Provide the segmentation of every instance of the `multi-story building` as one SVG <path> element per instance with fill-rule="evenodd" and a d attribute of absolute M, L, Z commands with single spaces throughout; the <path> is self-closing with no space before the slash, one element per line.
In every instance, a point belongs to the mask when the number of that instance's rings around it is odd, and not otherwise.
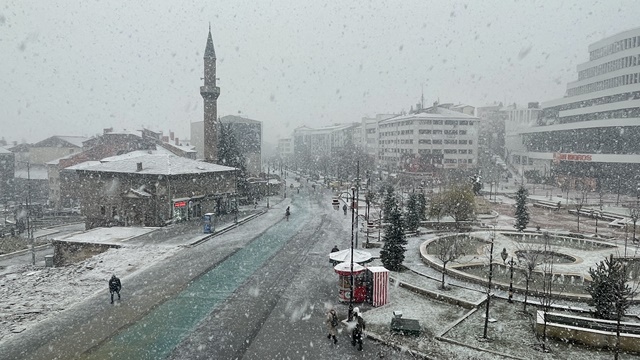
<path fill-rule="evenodd" d="M 522 129 L 531 127 L 535 125 L 539 117 L 541 110 L 537 102 L 530 102 L 527 107 L 520 107 L 515 104 L 501 111 L 506 115 L 505 124 L 505 136 L 504 140 L 505 144 L 505 148 L 504 157 L 507 163 L 521 175 L 524 175 L 524 171 L 527 170 L 529 165 L 533 164 L 533 160 L 528 156 L 526 147 L 524 145 L 519 134 Z M 543 172 L 540 176 L 545 176 Z"/>
<path fill-rule="evenodd" d="M 4 204 L 13 199 L 13 187 L 15 172 L 15 157 L 14 153 L 1 147 L 0 148 L 0 201 Z"/>
<path fill-rule="evenodd" d="M 451 110 L 434 104 L 434 106 L 409 115 L 403 115 L 380 121 L 378 125 L 378 163 L 388 170 L 397 170 L 409 172 L 433 172 L 439 169 L 459 169 L 466 170 L 475 168 L 477 161 L 478 137 L 478 118 L 461 112 Z"/>
<path fill-rule="evenodd" d="M 148 130 L 136 131 L 113 131 L 113 128 L 106 128 L 102 135 L 90 138 L 82 143 L 82 151 L 78 152 L 47 162 L 48 194 L 49 205 L 58 210 L 63 207 L 70 207 L 78 205 L 80 198 L 76 188 L 77 182 L 77 178 L 73 172 L 69 173 L 65 176 L 60 176 L 61 170 L 73 165 L 88 161 L 98 161 L 105 158 L 138 150 L 156 150 L 158 141 L 155 136 L 149 136 L 150 132 Z"/>
<path fill-rule="evenodd" d="M 350 143 L 355 145 L 354 138 L 354 133 L 358 133 L 358 123 L 351 123 L 349 124 L 340 124 L 319 128 L 311 128 L 304 126 L 295 129 L 293 137 L 294 145 L 294 153 L 298 153 L 304 151 L 311 151 L 315 154 L 320 155 L 330 155 Z"/>
<path fill-rule="evenodd" d="M 230 115 L 221 117 L 217 124 L 216 132 L 218 141 L 221 132 L 218 126 L 226 126 L 230 128 L 245 158 L 245 165 L 247 172 L 251 175 L 256 175 L 260 173 L 262 161 L 262 141 L 263 137 L 262 122 L 238 116 Z M 197 158 L 204 159 L 204 149 L 205 145 L 204 140 L 204 121 L 191 122 L 191 144 L 195 147 L 197 154 Z"/>
<path fill-rule="evenodd" d="M 27 197 L 34 203 L 47 203 L 49 196 L 49 181 L 48 176 L 47 163 L 58 158 L 74 154 L 80 153 L 83 148 L 82 142 L 88 139 L 86 137 L 74 136 L 53 136 L 34 144 L 20 144 L 9 149 L 15 156 L 14 200 L 21 202 L 25 202 Z"/>
<path fill-rule="evenodd" d="M 367 117 L 363 117 L 361 123 L 361 136 L 360 147 L 370 158 L 375 160 L 377 158 L 378 150 L 378 124 L 383 120 L 398 116 L 398 114 L 378 114 L 372 118 Z"/>
<path fill-rule="evenodd" d="M 293 143 L 292 138 L 283 138 L 285 139 L 280 139 L 279 138 L 277 147 L 278 155 L 281 159 L 288 159 L 293 156 L 294 153 L 293 148 Z"/>
<path fill-rule="evenodd" d="M 498 103 L 477 108 L 477 116 L 480 120 L 479 127 L 479 131 L 478 148 L 480 153 L 478 158 L 481 166 L 483 161 L 488 162 L 495 154 L 503 158 L 505 151 L 504 145 L 505 141 L 505 123 L 508 116 L 508 111 L 513 107 L 504 107 L 502 103 Z"/>
<path fill-rule="evenodd" d="M 565 97 L 542 103 L 542 111 L 534 126 L 519 127 L 516 134 L 521 140 L 522 151 L 511 151 L 511 156 L 520 155 L 523 169 L 540 173 L 548 172 L 557 177 L 558 183 L 567 181 L 574 186 L 579 181 L 592 187 L 611 189 L 627 188 L 635 191 L 640 180 L 640 112 L 640 27 L 599 40 L 588 47 L 590 60 L 577 66 L 578 80 L 568 83 Z"/>

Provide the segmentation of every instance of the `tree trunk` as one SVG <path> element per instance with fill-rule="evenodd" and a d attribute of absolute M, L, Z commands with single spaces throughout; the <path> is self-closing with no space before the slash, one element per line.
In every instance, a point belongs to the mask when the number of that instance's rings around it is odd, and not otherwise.
<path fill-rule="evenodd" d="M 523 312 L 526 312 L 528 295 L 529 283 L 529 276 L 526 276 L 525 294 L 525 296 L 523 304 Z"/>
<path fill-rule="evenodd" d="M 444 291 L 445 287 L 445 280 L 446 266 L 446 262 L 443 262 L 442 280 L 442 288 Z"/>

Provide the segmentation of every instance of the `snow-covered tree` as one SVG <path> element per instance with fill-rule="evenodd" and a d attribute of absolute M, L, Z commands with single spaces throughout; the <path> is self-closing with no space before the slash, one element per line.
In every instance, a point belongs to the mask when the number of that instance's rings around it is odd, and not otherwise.
<path fill-rule="evenodd" d="M 463 240 L 457 235 L 453 237 L 447 237 L 436 240 L 433 244 L 435 256 L 442 262 L 443 266 L 441 284 L 441 288 L 446 290 L 445 283 L 446 267 L 448 263 L 452 262 L 465 255 L 463 251 L 463 246 L 462 242 Z"/>
<path fill-rule="evenodd" d="M 386 222 L 390 222 L 389 217 L 393 209 L 397 207 L 397 202 L 393 186 L 387 186 L 384 191 L 383 207 L 382 207 L 384 219 Z"/>
<path fill-rule="evenodd" d="M 380 253 L 380 258 L 384 266 L 388 269 L 394 271 L 400 270 L 405 257 L 404 254 L 406 250 L 405 246 L 407 243 L 404 232 L 400 211 L 396 204 L 391 210 L 387 217 L 389 223 L 386 227 L 384 237 L 383 239 L 385 243 Z"/>
<path fill-rule="evenodd" d="M 467 184 L 462 185 L 456 185 L 452 186 L 443 193 L 440 199 L 442 206 L 443 214 L 452 217 L 456 224 L 458 228 L 461 221 L 471 221 L 475 216 L 475 198 L 471 186 Z"/>
<path fill-rule="evenodd" d="M 526 228 L 528 224 L 530 219 L 529 212 L 526 206 L 528 192 L 522 185 L 518 190 L 516 194 L 516 206 L 515 215 L 516 221 L 514 226 L 518 231 L 522 231 Z"/>
<path fill-rule="evenodd" d="M 420 210 L 419 205 L 418 198 L 417 194 L 413 193 L 409 195 L 409 198 L 407 204 L 407 209 L 405 215 L 405 221 L 406 231 L 413 232 L 417 231 L 420 224 Z"/>
<path fill-rule="evenodd" d="M 594 313 L 596 317 L 604 319 L 613 320 L 623 316 L 630 305 L 629 298 L 631 293 L 631 289 L 626 283 L 627 276 L 625 267 L 620 259 L 615 259 L 611 256 L 596 264 L 596 268 L 590 268 L 589 271 L 592 281 L 586 287 L 586 291 L 590 294 L 591 298 L 590 305 L 595 308 Z"/>
<path fill-rule="evenodd" d="M 244 174 L 246 170 L 245 165 L 245 159 L 243 154 L 232 130 L 230 125 L 220 124 L 219 140 L 218 145 L 218 163 L 221 165 L 238 168 Z"/>
<path fill-rule="evenodd" d="M 427 220 L 426 207 L 426 199 L 425 194 L 421 193 L 419 194 L 418 195 L 418 208 L 420 216 L 420 220 L 422 221 L 426 221 Z"/>

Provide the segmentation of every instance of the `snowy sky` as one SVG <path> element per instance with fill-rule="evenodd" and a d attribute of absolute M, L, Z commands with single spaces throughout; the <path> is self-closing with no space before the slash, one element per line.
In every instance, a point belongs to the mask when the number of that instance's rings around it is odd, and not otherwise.
<path fill-rule="evenodd" d="M 563 96 L 567 82 L 577 78 L 575 66 L 588 59 L 587 45 L 604 37 L 639 26 L 640 4 L 632 0 L 582 1 L 426 1 L 422 0 L 349 2 L 276 0 L 253 2 L 226 1 L 152 2 L 110 1 L 4 0 L 0 6 L 0 136 L 10 140 L 35 142 L 52 135 L 94 135 L 111 126 L 119 129 L 145 126 L 155 130 L 173 130 L 179 138 L 189 137 L 189 123 L 202 120 L 202 100 L 199 93 L 203 68 L 202 61 L 209 21 L 216 49 L 220 92 L 218 115 L 241 114 L 263 121 L 266 142 L 289 136 L 293 128 L 304 124 L 317 126 L 359 120 L 363 116 L 407 110 L 419 100 L 422 87 L 427 105 L 439 98 L 443 102 L 464 102 L 478 107 L 495 101 L 512 102 L 545 101 Z"/>

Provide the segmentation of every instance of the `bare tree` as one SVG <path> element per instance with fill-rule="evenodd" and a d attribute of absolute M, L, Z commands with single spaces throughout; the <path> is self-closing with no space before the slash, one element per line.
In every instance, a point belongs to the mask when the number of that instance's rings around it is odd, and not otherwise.
<path fill-rule="evenodd" d="M 542 297 L 540 301 L 543 311 L 543 332 L 541 346 L 543 352 L 549 352 L 546 346 L 547 336 L 547 315 L 553 303 L 553 286 L 554 264 L 554 259 L 553 252 L 550 245 L 550 236 L 546 231 L 543 235 L 544 240 L 543 247 L 543 260 L 541 265 L 542 277 Z"/>
<path fill-rule="evenodd" d="M 531 244 L 521 244 L 516 252 L 518 260 L 519 268 L 523 274 L 525 281 L 525 296 L 523 304 L 523 312 L 527 313 L 527 303 L 530 284 L 535 269 L 539 264 L 542 253 L 538 247 Z"/>
<path fill-rule="evenodd" d="M 443 238 L 435 241 L 433 247 L 434 245 L 435 256 L 443 263 L 441 289 L 446 290 L 445 281 L 446 267 L 448 263 L 453 262 L 465 255 L 463 251 L 462 239 L 461 239 L 459 234 L 454 235 L 456 236 Z"/>
<path fill-rule="evenodd" d="M 588 187 L 587 187 L 583 185 L 580 190 L 579 193 L 580 197 L 576 197 L 576 201 L 575 206 L 577 218 L 577 230 L 579 233 L 580 229 L 580 216 L 582 208 L 587 204 L 588 191 Z"/>

